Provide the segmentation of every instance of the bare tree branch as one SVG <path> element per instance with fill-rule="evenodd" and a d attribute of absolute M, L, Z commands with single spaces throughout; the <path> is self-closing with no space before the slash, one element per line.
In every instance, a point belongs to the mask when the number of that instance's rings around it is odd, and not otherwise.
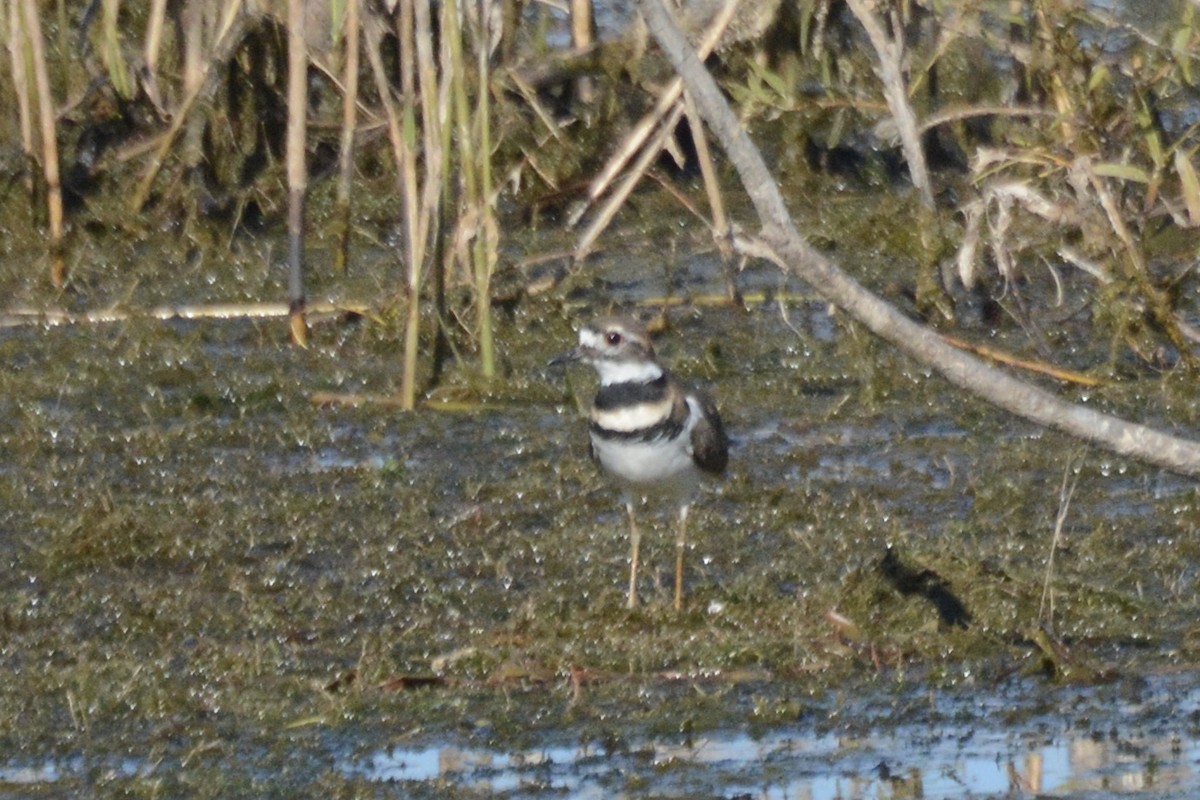
<path fill-rule="evenodd" d="M 761 238 L 790 270 L 877 335 L 910 356 L 938 371 L 950 382 L 1014 414 L 1095 443 L 1120 454 L 1184 474 L 1200 475 L 1200 443 L 1066 402 L 1050 392 L 1020 380 L 949 345 L 933 331 L 913 321 L 855 281 L 808 244 L 792 222 L 779 189 L 762 158 L 710 76 L 658 0 L 639 0 L 639 5 L 650 30 L 694 97 L 697 107 L 734 164 L 763 224 Z"/>

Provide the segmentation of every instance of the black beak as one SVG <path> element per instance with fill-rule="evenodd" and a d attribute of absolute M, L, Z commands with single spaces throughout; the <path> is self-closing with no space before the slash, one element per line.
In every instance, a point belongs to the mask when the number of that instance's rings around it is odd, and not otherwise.
<path fill-rule="evenodd" d="M 548 362 L 547 366 L 552 367 L 561 366 L 581 360 L 582 354 L 579 348 L 576 348 L 567 352 L 558 355 L 554 357 Z"/>

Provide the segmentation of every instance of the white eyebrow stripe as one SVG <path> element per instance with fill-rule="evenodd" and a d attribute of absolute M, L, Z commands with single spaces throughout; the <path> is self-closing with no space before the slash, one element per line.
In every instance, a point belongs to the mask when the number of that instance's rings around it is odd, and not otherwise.
<path fill-rule="evenodd" d="M 579 337 L 580 344 L 584 347 L 591 348 L 599 348 L 603 343 L 603 334 L 590 328 L 584 328 L 580 330 Z"/>

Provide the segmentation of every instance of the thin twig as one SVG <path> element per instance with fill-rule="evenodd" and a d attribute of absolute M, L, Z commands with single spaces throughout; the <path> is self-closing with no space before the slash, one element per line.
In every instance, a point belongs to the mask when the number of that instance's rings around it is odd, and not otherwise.
<path fill-rule="evenodd" d="M 947 108 L 928 117 L 916 127 L 918 134 L 923 134 L 934 128 L 953 122 L 984 116 L 1055 117 L 1055 113 L 1045 108 L 1029 106 L 1011 106 L 973 105 Z"/>
<path fill-rule="evenodd" d="M 685 109 L 712 216 L 711 229 L 722 263 L 726 284 L 726 292 L 731 302 L 740 307 L 741 302 L 737 285 L 732 244 L 732 228 L 727 215 L 716 169 L 710 150 L 703 122 L 689 94 L 684 92 Z"/>
<path fill-rule="evenodd" d="M 345 10 L 343 103 L 341 129 L 339 145 L 339 165 L 336 186 L 336 213 L 335 218 L 338 236 L 334 254 L 336 271 L 342 275 L 348 272 L 351 224 L 351 189 L 353 177 L 355 137 L 357 122 L 358 85 L 360 66 L 360 41 L 359 0 L 347 0 Z"/>
<path fill-rule="evenodd" d="M 1044 375 L 1075 384 L 1087 386 L 1101 386 L 1104 382 L 1096 377 L 1075 371 L 1061 368 L 1054 365 L 1022 358 L 985 345 L 973 343 L 942 333 L 942 339 L 958 348 L 972 352 L 996 362 L 1019 368 L 1026 371 Z"/>
<path fill-rule="evenodd" d="M 1062 536 L 1063 526 L 1069 510 L 1071 500 L 1080 477 L 1082 458 L 1077 464 L 1072 456 L 1065 465 L 1059 496 L 1059 503 L 1050 551 L 1048 557 L 1038 613 L 1039 623 L 1052 629 L 1053 601 L 1051 590 L 1055 555 Z"/>
<path fill-rule="evenodd" d="M 865 30 L 879 60 L 879 77 L 883 84 L 884 94 L 897 128 L 913 184 L 917 190 L 924 206 L 931 210 L 936 207 L 923 150 L 921 146 L 915 115 L 909 103 L 902 72 L 903 43 L 900 38 L 893 39 L 888 36 L 867 0 L 848 0 L 848 5 Z"/>

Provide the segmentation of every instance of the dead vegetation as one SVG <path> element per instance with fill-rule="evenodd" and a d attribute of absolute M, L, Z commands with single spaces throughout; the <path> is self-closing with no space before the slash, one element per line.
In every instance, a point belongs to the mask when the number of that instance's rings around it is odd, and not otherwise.
<path fill-rule="evenodd" d="M 392 293 L 357 299 L 402 319 L 401 398 L 411 408 L 451 354 L 472 353 L 485 381 L 498 371 L 491 313 L 497 301 L 511 303 L 547 287 L 504 255 L 518 227 L 565 227 L 575 244 L 558 259 L 578 270 L 638 187 L 660 186 L 707 225 L 727 268 L 728 297 L 737 303 L 736 271 L 752 256 L 734 253 L 739 224 L 727 212 L 728 174 L 710 149 L 689 97 L 637 19 L 593 42 L 577 25 L 573 47 L 552 47 L 558 11 L 517 0 L 457 4 L 184 2 L 63 4 L 60 13 L 14 0 L 5 19 L 15 126 L 28 167 L 18 190 L 39 213 L 19 218 L 32 231 L 45 224 L 50 284 L 69 285 L 68 254 L 93 224 L 113 225 L 136 237 L 177 225 L 201 247 L 220 247 L 240 231 L 262 232 L 287 220 L 293 339 L 305 340 L 305 240 L 333 235 L 332 268 L 355 270 L 355 250 L 377 239 L 354 222 L 356 208 L 378 209 L 381 191 L 398 234 L 391 246 L 404 278 Z M 897 193 L 914 186 L 908 222 L 878 230 L 881 254 L 912 267 L 892 279 L 910 288 L 920 313 L 969 340 L 976 307 L 992 305 L 1027 334 L 1031 357 L 1049 364 L 1045 371 L 1079 369 L 1079 338 L 1108 342 L 1109 360 L 1089 365 L 1107 378 L 1125 360 L 1156 369 L 1193 366 L 1197 344 L 1192 250 L 1200 214 L 1193 45 L 1198 36 L 1195 4 L 1180 4 L 1177 19 L 1150 31 L 1081 0 L 951 4 L 806 0 L 793 4 L 744 1 L 689 8 L 680 19 L 749 127 L 783 133 L 775 160 L 800 162 L 802 185 L 836 193 L 839 183 Z M 326 180 L 337 185 L 333 204 L 303 203 Z M 801 142 L 801 157 L 789 156 L 787 136 Z M 498 272 L 511 274 L 502 292 L 493 285 Z"/>

